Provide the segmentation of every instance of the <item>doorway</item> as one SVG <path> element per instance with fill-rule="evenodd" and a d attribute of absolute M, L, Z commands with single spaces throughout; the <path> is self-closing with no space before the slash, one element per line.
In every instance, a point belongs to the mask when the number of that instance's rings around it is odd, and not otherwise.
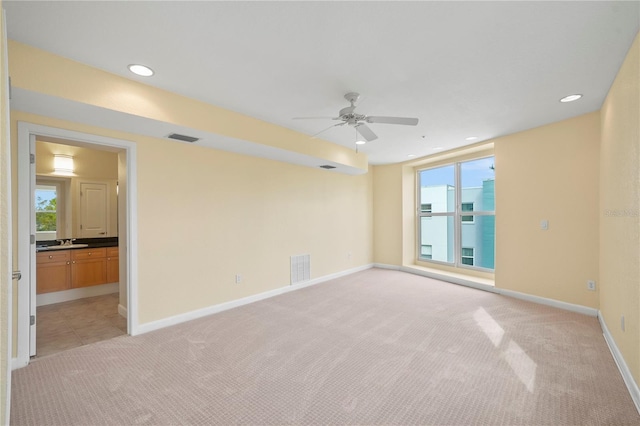
<path fill-rule="evenodd" d="M 118 151 L 94 147 L 78 146 L 71 141 L 51 140 L 38 136 L 36 140 L 35 159 L 36 186 L 35 195 L 36 247 L 36 341 L 35 356 L 40 357 L 127 334 L 126 313 L 126 294 L 120 295 L 119 256 L 117 200 L 118 194 Z M 66 169 L 58 170 L 60 156 Z"/>
<path fill-rule="evenodd" d="M 118 174 L 116 185 L 116 199 L 114 207 L 117 218 L 116 225 L 112 226 L 117 232 L 117 246 L 114 253 L 118 258 L 118 311 L 127 321 L 119 327 L 131 335 L 137 334 L 137 237 L 136 170 L 136 147 L 133 142 L 23 122 L 18 122 L 18 262 L 23 275 L 18 291 L 18 336 L 16 368 L 27 365 L 31 356 L 37 354 L 37 297 L 36 248 L 38 244 L 36 236 L 35 204 L 36 174 L 35 162 L 36 158 L 35 143 L 36 137 L 40 140 L 75 147 L 86 148 L 116 153 Z M 66 229 L 80 228 L 77 224 L 67 223 Z M 109 224 L 96 233 L 108 232 Z M 71 234 L 64 234 L 70 241 L 76 237 Z M 72 252 L 79 254 L 79 250 L 65 250 L 59 252 Z M 67 222 L 72 222 L 70 214 L 66 213 Z M 77 287 L 70 292 L 84 290 Z M 65 205 L 71 205 L 68 198 Z"/>

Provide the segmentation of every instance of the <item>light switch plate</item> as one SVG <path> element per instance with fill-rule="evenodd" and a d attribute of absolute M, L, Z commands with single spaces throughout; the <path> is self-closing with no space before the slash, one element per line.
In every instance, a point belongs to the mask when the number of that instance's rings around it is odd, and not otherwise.
<path fill-rule="evenodd" d="M 548 220 L 542 220 L 540 223 L 540 228 L 543 230 L 548 230 L 549 224 Z"/>

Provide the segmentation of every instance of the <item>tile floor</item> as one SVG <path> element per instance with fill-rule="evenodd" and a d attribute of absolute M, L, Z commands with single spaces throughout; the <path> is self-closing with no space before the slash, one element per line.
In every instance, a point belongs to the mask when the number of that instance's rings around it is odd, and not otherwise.
<path fill-rule="evenodd" d="M 108 339 L 127 334 L 127 328 L 126 319 L 118 314 L 119 295 L 117 293 L 37 307 L 36 349 L 38 358 L 80 346 Z"/>

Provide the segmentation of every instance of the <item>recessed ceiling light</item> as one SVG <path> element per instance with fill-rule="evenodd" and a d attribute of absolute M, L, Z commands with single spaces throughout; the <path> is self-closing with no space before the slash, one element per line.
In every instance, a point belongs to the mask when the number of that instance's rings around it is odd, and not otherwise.
<path fill-rule="evenodd" d="M 358 140 L 354 143 L 357 145 L 362 145 L 366 144 L 366 141 L 364 140 Z"/>
<path fill-rule="evenodd" d="M 408 157 L 411 158 L 415 157 L 417 155 L 413 154 L 408 154 Z"/>
<path fill-rule="evenodd" d="M 467 141 L 472 141 L 477 139 L 479 138 L 475 136 L 471 136 L 464 139 Z"/>
<path fill-rule="evenodd" d="M 442 147 L 434 147 L 433 150 L 441 150 L 444 148 Z"/>
<path fill-rule="evenodd" d="M 573 95 L 569 95 L 560 99 L 560 102 L 564 103 L 569 102 L 575 101 L 579 99 L 584 95 L 581 94 L 571 94 Z"/>
<path fill-rule="evenodd" d="M 138 64 L 132 64 L 128 66 L 128 67 L 131 72 L 137 75 L 147 77 L 152 76 L 155 72 L 150 68 L 146 66 Z"/>

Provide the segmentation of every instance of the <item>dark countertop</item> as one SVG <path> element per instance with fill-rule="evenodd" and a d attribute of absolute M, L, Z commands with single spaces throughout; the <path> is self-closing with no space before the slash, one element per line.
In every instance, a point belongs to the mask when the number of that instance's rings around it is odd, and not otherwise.
<path fill-rule="evenodd" d="M 65 246 L 65 249 L 70 249 L 93 248 L 114 247 L 118 247 L 118 237 L 106 237 L 104 238 L 79 238 L 74 240 L 72 245 Z M 36 242 L 36 251 L 38 252 L 59 250 L 63 249 L 51 249 L 50 246 L 59 246 L 60 242 L 56 240 L 51 241 L 40 241 Z M 87 246 L 76 246 L 81 244 L 87 244 Z"/>

